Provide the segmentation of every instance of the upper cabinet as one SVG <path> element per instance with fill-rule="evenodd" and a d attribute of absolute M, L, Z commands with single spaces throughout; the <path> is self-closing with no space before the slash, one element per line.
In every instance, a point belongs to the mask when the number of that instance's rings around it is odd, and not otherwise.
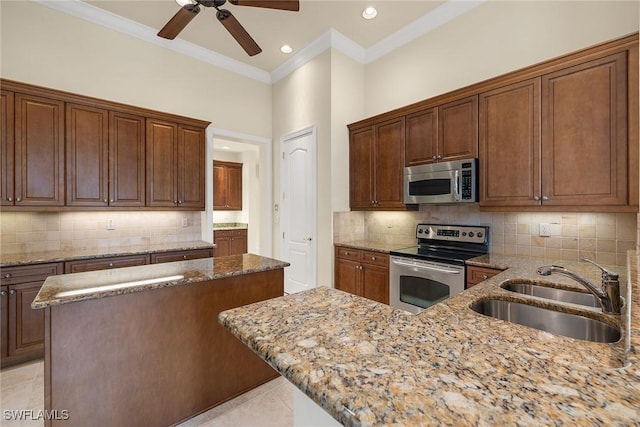
<path fill-rule="evenodd" d="M 213 198 L 214 202 L 213 207 L 214 210 L 242 210 L 242 172 L 243 164 L 241 163 L 218 161 L 213 161 Z"/>
<path fill-rule="evenodd" d="M 350 128 L 350 207 L 354 210 L 402 210 L 407 208 L 403 203 L 404 138 L 405 134 L 405 117 L 401 117 L 382 121 L 360 128 Z"/>
<path fill-rule="evenodd" d="M 477 157 L 478 147 L 478 97 L 474 95 L 440 105 L 436 107 L 432 107 L 406 115 L 405 166 L 410 166 L 445 161 Z"/>
<path fill-rule="evenodd" d="M 2 138 L 0 188 L 1 205 L 21 210 L 78 208 L 87 209 L 117 208 L 122 209 L 179 208 L 191 210 L 204 210 L 205 166 L 205 132 L 206 122 L 57 91 L 2 79 L 0 133 Z"/>

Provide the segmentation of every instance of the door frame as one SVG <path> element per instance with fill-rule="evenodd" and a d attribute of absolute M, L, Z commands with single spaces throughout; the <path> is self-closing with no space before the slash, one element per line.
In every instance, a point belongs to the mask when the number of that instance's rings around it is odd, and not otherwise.
<path fill-rule="evenodd" d="M 317 253 L 317 185 L 318 181 L 317 176 L 317 130 L 316 125 L 311 125 L 296 131 L 285 135 L 280 138 L 280 193 L 278 197 L 280 205 L 280 237 L 281 241 L 280 250 L 280 257 L 285 260 L 287 246 L 283 237 L 283 229 L 282 224 L 288 220 L 289 215 L 287 202 L 283 192 L 285 177 L 285 169 L 283 160 L 285 144 L 288 142 L 306 135 L 311 135 L 311 146 L 309 152 L 312 158 L 311 171 L 313 185 L 311 189 L 312 210 L 311 215 L 312 226 L 311 227 L 312 233 L 309 248 L 310 257 L 312 261 L 311 270 L 311 276 L 313 280 L 313 287 L 317 286 L 317 266 L 318 262 Z"/>

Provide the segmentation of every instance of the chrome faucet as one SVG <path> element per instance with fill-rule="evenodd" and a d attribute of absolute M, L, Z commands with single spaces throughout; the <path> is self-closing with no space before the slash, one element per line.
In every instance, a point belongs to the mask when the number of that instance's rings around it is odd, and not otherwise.
<path fill-rule="evenodd" d="M 588 259 L 582 259 L 596 266 L 602 271 L 602 286 L 599 288 L 588 280 L 580 276 L 561 266 L 552 265 L 542 266 L 537 269 L 537 273 L 544 276 L 548 276 L 554 273 L 570 277 L 588 289 L 597 299 L 604 313 L 615 314 L 621 314 L 621 305 L 619 279 L 619 275 L 610 271 L 593 261 Z"/>

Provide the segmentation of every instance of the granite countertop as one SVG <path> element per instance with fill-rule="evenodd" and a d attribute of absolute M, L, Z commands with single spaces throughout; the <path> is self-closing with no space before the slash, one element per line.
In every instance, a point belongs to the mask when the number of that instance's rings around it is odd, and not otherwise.
<path fill-rule="evenodd" d="M 510 268 L 454 297 L 415 315 L 331 288 L 321 287 L 220 313 L 220 322 L 243 342 L 338 421 L 349 426 L 364 425 L 633 425 L 640 420 L 640 315 L 639 253 L 629 252 L 628 271 L 620 271 L 626 305 L 622 316 L 605 315 L 600 310 L 567 304 L 554 305 L 564 311 L 577 312 L 621 327 L 623 339 L 613 344 L 594 343 L 560 336 L 478 314 L 468 307 L 474 302 L 491 296 L 520 302 L 528 298 L 499 288 L 501 283 L 514 278 L 555 283 L 559 287 L 573 287 L 571 279 L 556 275 L 542 278 L 534 272 L 541 260 L 489 256 L 473 261 L 481 266 Z M 564 262 L 565 266 L 598 282 L 600 271 L 587 263 Z M 528 297 L 534 305 L 551 306 L 551 301 Z"/>
<path fill-rule="evenodd" d="M 1 253 L 0 268 L 5 267 L 29 264 L 36 264 L 52 262 L 60 262 L 85 259 L 90 259 L 132 255 L 146 253 L 156 253 L 207 248 L 215 248 L 214 244 L 203 241 L 190 241 L 186 242 L 181 242 L 158 244 L 150 244 L 136 245 L 120 248 L 90 249 L 80 249 L 49 251 L 26 253 L 9 254 Z"/>
<path fill-rule="evenodd" d="M 219 230 L 233 230 L 244 229 L 248 229 L 248 224 L 244 223 L 214 223 L 213 225 L 213 229 L 214 231 Z"/>
<path fill-rule="evenodd" d="M 217 258 L 209 258 L 122 268 L 107 270 L 52 276 L 48 277 L 31 305 L 32 309 L 37 309 L 74 302 L 144 291 L 153 289 L 183 285 L 234 276 L 243 275 L 283 268 L 290 265 L 289 263 L 253 254 L 243 254 Z"/>

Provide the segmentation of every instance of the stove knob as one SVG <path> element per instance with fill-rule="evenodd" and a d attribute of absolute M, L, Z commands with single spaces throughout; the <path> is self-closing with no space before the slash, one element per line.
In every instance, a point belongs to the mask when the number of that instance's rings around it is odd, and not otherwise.
<path fill-rule="evenodd" d="M 483 233 L 481 232 L 477 232 L 477 236 L 478 238 L 482 238 L 483 237 Z"/>
<path fill-rule="evenodd" d="M 462 232 L 462 236 L 465 237 L 466 237 L 467 233 L 466 232 Z"/>
<path fill-rule="evenodd" d="M 468 233 L 469 237 L 473 237 L 474 235 L 474 233 L 472 232 L 470 232 Z"/>
<path fill-rule="evenodd" d="M 418 233 L 421 234 L 425 233 L 424 232 L 424 230 L 422 229 L 418 229 Z"/>

